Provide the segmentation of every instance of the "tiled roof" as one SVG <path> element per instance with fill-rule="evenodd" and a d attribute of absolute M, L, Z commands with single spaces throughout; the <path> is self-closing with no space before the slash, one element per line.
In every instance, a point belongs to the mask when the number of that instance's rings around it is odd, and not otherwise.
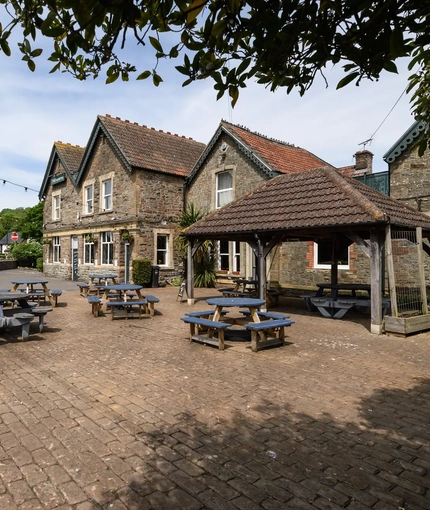
<path fill-rule="evenodd" d="M 124 158 L 131 167 L 152 170 L 159 172 L 185 176 L 189 174 L 204 149 L 206 145 L 189 138 L 161 131 L 107 115 L 108 116 L 98 116 L 98 118 Z"/>
<path fill-rule="evenodd" d="M 72 174 L 78 171 L 83 155 L 85 151 L 85 148 L 58 141 L 58 142 L 53 143 L 63 163 L 66 167 L 70 174 Z"/>
<path fill-rule="evenodd" d="M 258 157 L 264 161 L 272 170 L 281 173 L 289 173 L 312 169 L 326 165 L 327 163 L 308 151 L 299 147 L 277 140 L 275 140 L 222 120 L 221 124 L 230 134 L 238 138 L 251 151 Z"/>
<path fill-rule="evenodd" d="M 357 227 L 388 223 L 408 228 L 419 226 L 430 231 L 430 217 L 368 187 L 353 179 L 343 176 L 332 167 L 323 167 L 318 169 L 279 176 L 267 181 L 249 193 L 207 216 L 184 231 L 184 234 L 200 237 L 208 236 L 224 236 L 235 233 L 249 235 L 259 231 L 265 233 L 296 231 L 337 228 L 341 226 Z"/>

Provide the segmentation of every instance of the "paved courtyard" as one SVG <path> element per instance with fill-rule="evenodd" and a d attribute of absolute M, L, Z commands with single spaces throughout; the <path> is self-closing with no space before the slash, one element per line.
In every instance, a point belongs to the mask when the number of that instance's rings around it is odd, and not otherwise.
<path fill-rule="evenodd" d="M 429 392 L 430 333 L 404 338 L 370 335 L 368 317 L 351 313 L 339 321 L 325 319 L 304 309 L 300 300 L 282 298 L 278 309 L 288 311 L 296 324 L 286 330 L 288 346 L 252 353 L 248 344 L 239 342 L 223 351 L 190 342 L 188 326 L 178 319 L 187 311 L 208 308 L 203 298 L 220 294 L 215 290 L 196 290 L 199 301 L 192 307 L 177 301 L 177 288 L 149 289 L 160 298 L 157 315 L 149 319 L 111 321 L 109 316 L 94 318 L 87 300 L 80 296 L 73 281 L 66 283 L 57 308 L 47 315 L 47 329 L 41 334 L 33 326 L 28 341 L 16 340 L 12 332 L 0 332 L 0 510 L 59 509 L 63 510 L 230 509 L 406 509 L 430 509 L 430 415 Z M 50 288 L 62 288 L 56 281 Z"/>

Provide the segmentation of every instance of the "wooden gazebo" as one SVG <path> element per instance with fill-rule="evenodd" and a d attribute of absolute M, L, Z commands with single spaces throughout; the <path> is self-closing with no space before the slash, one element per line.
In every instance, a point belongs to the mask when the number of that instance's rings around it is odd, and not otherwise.
<path fill-rule="evenodd" d="M 317 241 L 321 239 L 333 239 L 333 246 L 339 241 L 355 242 L 370 259 L 371 277 L 371 333 L 382 334 L 382 269 L 383 250 L 386 236 L 392 230 L 414 230 L 418 228 L 424 238 L 430 238 L 430 217 L 372 189 L 351 178 L 344 177 L 332 166 L 317 169 L 278 176 L 266 182 L 245 195 L 208 215 L 181 233 L 188 239 L 187 290 L 189 302 L 194 303 L 193 275 L 193 257 L 200 244 L 208 239 L 245 242 L 249 244 L 257 257 L 257 275 L 259 282 L 259 298 L 266 299 L 266 258 L 272 249 L 280 243 L 290 241 Z M 337 283 L 337 263 L 334 256 L 330 272 L 332 283 Z"/>

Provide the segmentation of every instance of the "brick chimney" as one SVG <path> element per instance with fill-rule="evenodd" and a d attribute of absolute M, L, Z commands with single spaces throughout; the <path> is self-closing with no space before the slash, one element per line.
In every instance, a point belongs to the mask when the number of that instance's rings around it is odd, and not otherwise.
<path fill-rule="evenodd" d="M 355 164 L 354 175 L 372 174 L 373 153 L 367 150 L 363 150 L 361 151 L 357 151 L 354 156 L 355 158 Z"/>

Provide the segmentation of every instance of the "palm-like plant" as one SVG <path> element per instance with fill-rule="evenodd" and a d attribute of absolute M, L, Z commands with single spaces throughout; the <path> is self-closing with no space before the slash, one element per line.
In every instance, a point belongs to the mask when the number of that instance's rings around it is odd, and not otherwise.
<path fill-rule="evenodd" d="M 198 249 L 194 256 L 194 287 L 214 287 L 216 284 L 216 246 L 213 241 L 207 240 Z M 181 231 L 195 223 L 204 217 L 205 213 L 199 209 L 193 204 L 190 204 L 188 210 L 184 210 L 181 215 L 178 225 Z M 188 240 L 182 236 L 176 237 L 176 245 L 183 259 L 185 269 L 186 267 L 187 254 L 188 246 Z"/>

